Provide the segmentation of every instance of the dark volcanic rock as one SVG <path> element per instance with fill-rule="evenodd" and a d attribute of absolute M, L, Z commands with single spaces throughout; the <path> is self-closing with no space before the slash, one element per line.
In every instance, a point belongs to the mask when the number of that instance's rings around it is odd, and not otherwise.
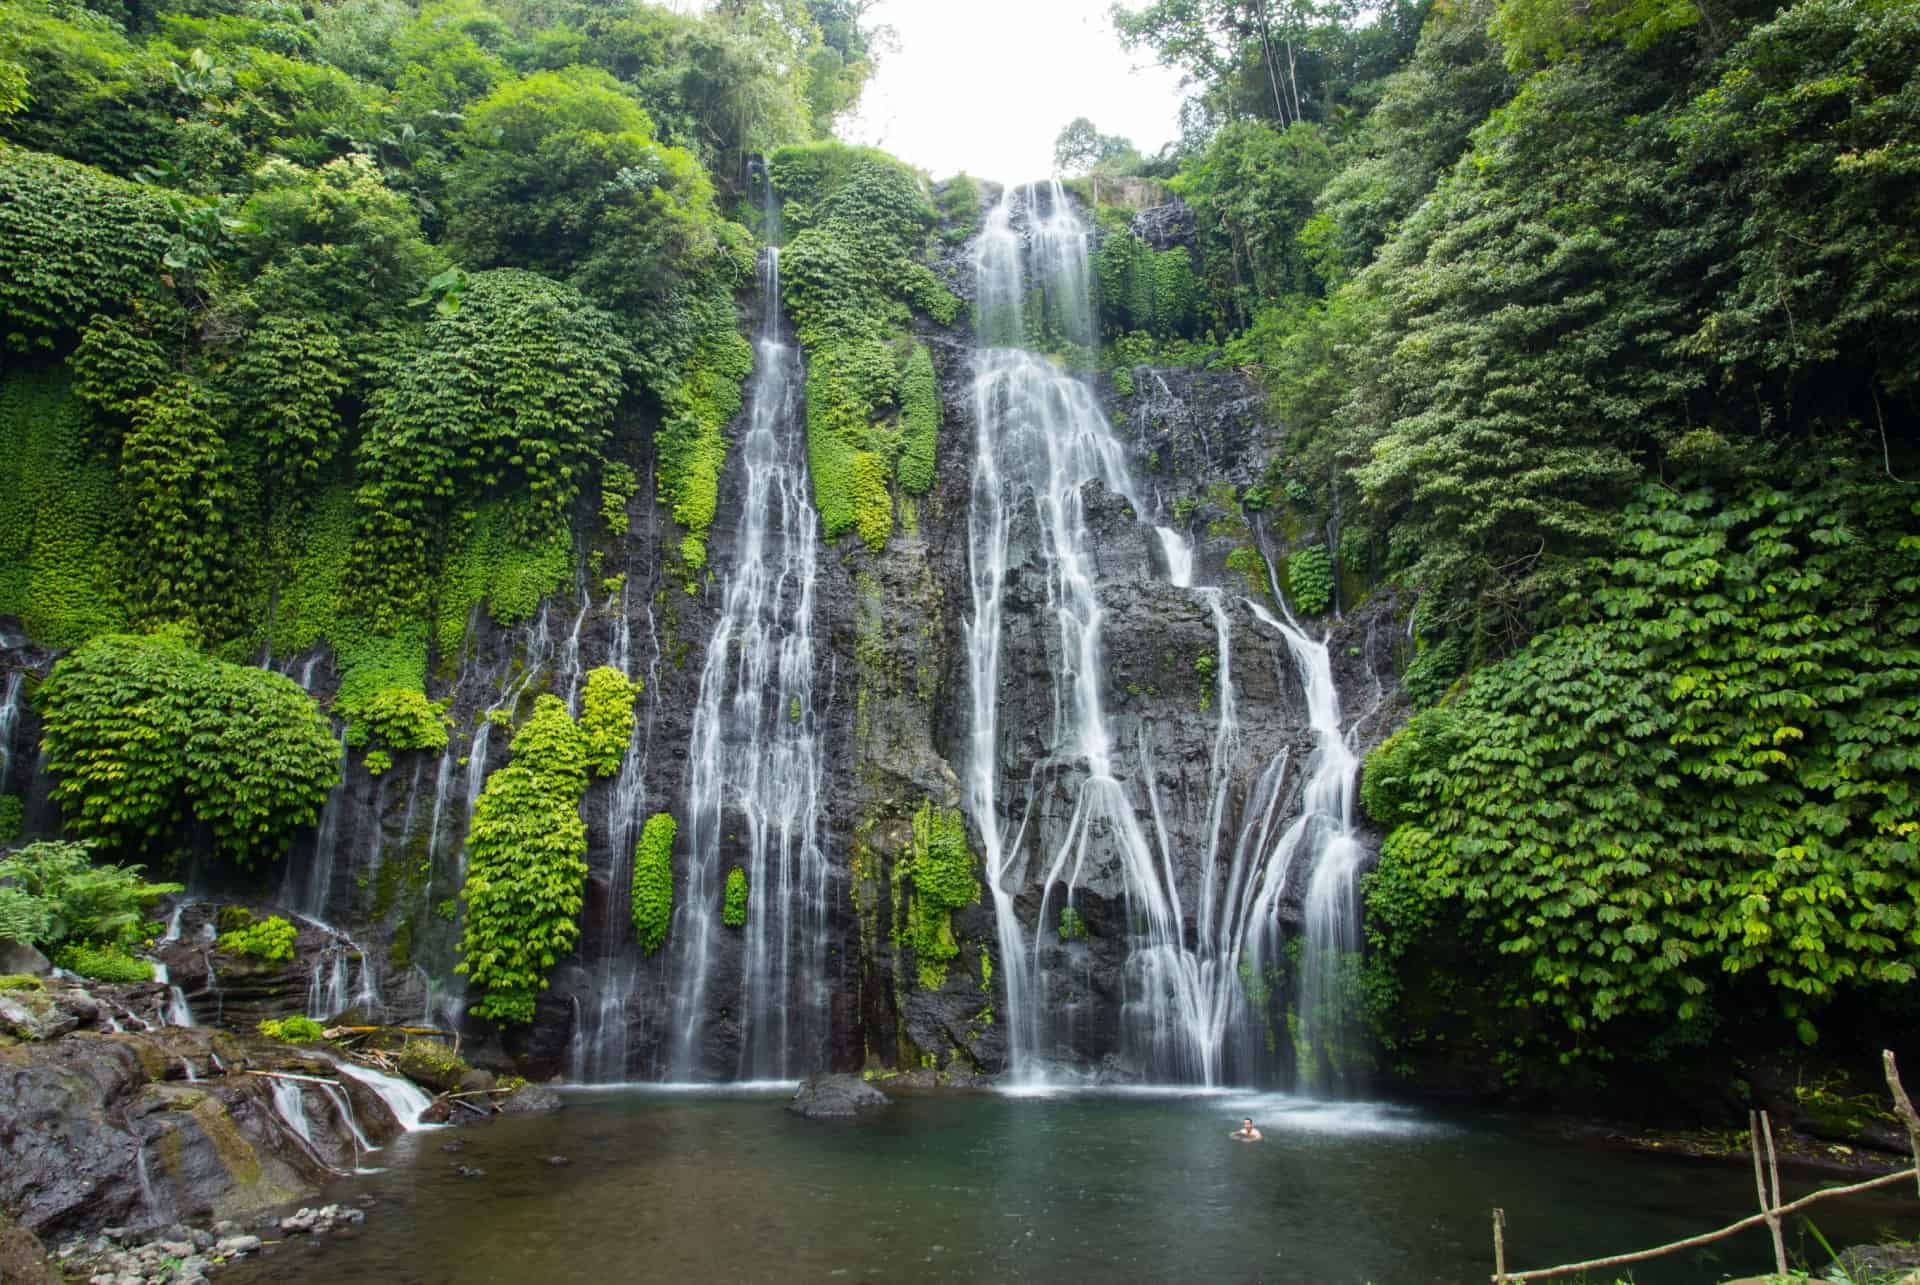
<path fill-rule="evenodd" d="M 295 1047 L 198 1028 L 164 1028 L 141 1034 L 79 1029 L 56 1039 L 0 1046 L 0 1204 L 36 1234 L 88 1232 L 107 1225 L 146 1226 L 188 1218 L 243 1216 L 310 1193 L 335 1172 L 353 1166 L 361 1153 L 340 1105 L 347 1103 L 362 1132 L 377 1144 L 400 1128 L 375 1094 L 350 1079 L 331 1090 L 302 1080 L 279 1080 L 246 1072 L 283 1071 L 314 1079 L 333 1079 L 332 1063 Z M 274 1105 L 274 1084 L 298 1085 L 311 1141 L 296 1137 Z"/>
<path fill-rule="evenodd" d="M 560 1110 L 563 1104 L 559 1094 L 549 1086 L 529 1084 L 508 1096 L 499 1105 L 500 1112 L 507 1114 L 545 1114 Z"/>
<path fill-rule="evenodd" d="M 51 970 L 51 965 L 47 958 L 31 945 L 0 938 L 0 975 L 47 976 Z"/>
<path fill-rule="evenodd" d="M 4 1212 L 0 1212 L 0 1281 L 12 1285 L 60 1285 L 62 1275 L 49 1264 L 44 1247 L 33 1234 L 12 1221 Z"/>
<path fill-rule="evenodd" d="M 843 1073 L 816 1073 L 803 1082 L 787 1106 L 787 1110 L 810 1119 L 844 1118 L 889 1105 L 892 1101 L 886 1094 L 866 1082 L 858 1075 Z"/>

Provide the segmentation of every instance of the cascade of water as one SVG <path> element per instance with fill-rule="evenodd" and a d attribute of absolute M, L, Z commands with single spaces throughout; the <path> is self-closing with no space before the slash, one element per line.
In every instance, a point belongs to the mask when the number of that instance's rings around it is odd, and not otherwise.
<path fill-rule="evenodd" d="M 700 1076 L 713 1006 L 735 1013 L 741 1039 L 735 1075 L 751 1079 L 785 1078 L 816 1065 L 825 1030 L 826 907 L 828 864 L 819 840 L 823 768 L 814 700 L 815 666 L 813 624 L 818 535 L 805 466 L 799 353 L 780 334 L 779 252 L 771 247 L 762 254 L 763 314 L 749 399 L 750 415 L 741 453 L 746 479 L 734 566 L 725 584 L 725 607 L 708 642 L 693 723 L 685 830 L 689 882 L 672 924 L 670 1073 L 677 1079 Z M 743 866 L 753 899 L 741 936 L 741 988 L 739 996 L 709 997 L 708 982 L 721 949 L 720 899 L 730 863 Z"/>
<path fill-rule="evenodd" d="M 342 1060 L 335 1064 L 339 1073 L 364 1083 L 380 1096 L 401 1126 L 409 1133 L 433 1127 L 421 1122 L 421 1117 L 433 1103 L 427 1094 L 411 1082 L 350 1061 Z"/>
<path fill-rule="evenodd" d="M 12 745 L 19 713 L 21 707 L 24 676 L 21 671 L 15 670 L 7 674 L 3 690 L 0 694 L 0 791 L 4 791 L 7 785 L 13 754 Z"/>
<path fill-rule="evenodd" d="M 647 801 L 646 782 L 654 731 L 659 677 L 660 648 L 650 600 L 645 608 L 650 653 L 644 689 L 645 713 L 636 719 L 609 804 L 608 827 L 611 855 L 603 922 L 600 927 L 601 955 L 596 969 L 595 1002 L 578 1013 L 569 1049 L 568 1064 L 570 1078 L 584 1082 L 612 1082 L 627 1079 L 630 1048 L 628 1010 L 637 981 L 638 963 L 628 929 L 630 900 L 619 895 L 630 886 L 634 848 L 643 825 Z M 632 645 L 628 586 L 623 583 L 611 655 L 612 662 L 632 679 Z"/>
<path fill-rule="evenodd" d="M 192 1027 L 197 1025 L 190 1005 L 182 988 L 171 983 L 169 968 L 163 963 L 155 961 L 153 965 L 153 981 L 168 987 L 168 1000 L 166 1010 L 166 1021 L 169 1026 Z"/>
<path fill-rule="evenodd" d="M 305 1144 L 310 1152 L 314 1150 L 310 1124 L 307 1116 L 303 1090 L 300 1082 L 276 1077 L 271 1080 L 272 1101 L 276 1112 L 291 1131 Z"/>
<path fill-rule="evenodd" d="M 1128 929 L 1121 1036 L 1130 1058 L 1155 1077 L 1213 1084 L 1258 1064 L 1268 962 L 1278 946 L 1277 901 L 1298 861 L 1320 887 L 1325 923 L 1309 930 L 1308 956 L 1324 940 L 1330 960 L 1353 935 L 1352 884 L 1361 854 L 1348 814 L 1355 757 L 1340 735 L 1338 704 L 1324 645 L 1247 604 L 1281 630 L 1304 682 L 1316 744 L 1300 816 L 1280 825 L 1289 757 L 1282 751 L 1265 762 L 1235 814 L 1236 781 L 1247 767 L 1233 680 L 1232 621 L 1220 590 L 1197 589 L 1215 623 L 1214 701 L 1218 714 L 1208 780 L 1204 851 L 1191 874 L 1178 871 L 1145 726 L 1134 754 L 1114 743 L 1103 701 L 1102 616 L 1081 492 L 1097 483 L 1145 513 L 1117 441 L 1085 384 L 1019 345 L 1088 342 L 1094 334 L 1085 268 L 1086 235 L 1057 184 L 1046 193 L 1010 190 L 989 218 L 975 250 L 978 350 L 973 387 L 977 448 L 968 531 L 973 614 L 966 624 L 972 701 L 966 802 L 982 838 L 1007 994 L 1009 1045 L 1016 1080 L 1033 1080 L 1070 1047 L 1069 1017 L 1050 997 L 1077 988 L 1047 976 L 1066 952 L 1050 949 L 1055 920 L 1072 904 L 1081 876 L 1098 864 L 1121 871 Z M 1078 783 L 1066 829 L 1044 845 L 1024 821 L 1010 833 L 1000 814 L 1000 666 L 1009 545 L 1017 522 L 1022 543 L 1038 549 L 1054 623 L 1054 716 L 1044 760 L 1033 767 L 1031 793 L 1066 769 Z M 1192 545 L 1172 528 L 1155 527 L 1171 583 L 1192 587 Z M 1326 1010 L 1334 991 L 1333 966 L 1308 964 L 1300 1003 Z M 1031 886 L 1039 889 L 1038 917 L 1024 925 L 1015 904 Z"/>
<path fill-rule="evenodd" d="M 323 1082 L 317 1086 L 326 1097 L 337 1118 L 346 1128 L 356 1147 L 354 1161 L 357 1170 L 360 1157 L 375 1148 L 360 1127 L 349 1097 L 341 1086 L 333 1082 Z"/>
<path fill-rule="evenodd" d="M 585 567 L 577 569 L 576 590 L 580 604 L 567 637 L 560 644 L 558 656 L 558 686 L 563 695 L 570 715 L 577 717 L 583 677 L 582 653 L 580 644 L 582 627 L 593 605 L 586 582 Z"/>
<path fill-rule="evenodd" d="M 283 904 L 297 907 L 304 913 L 314 915 L 323 913 L 333 874 L 341 814 L 346 806 L 347 730 L 343 725 L 340 732 L 339 746 L 341 779 L 329 793 L 323 807 L 316 831 L 313 859 L 307 869 L 304 884 L 295 887 L 295 862 L 287 861 L 280 898 Z"/>

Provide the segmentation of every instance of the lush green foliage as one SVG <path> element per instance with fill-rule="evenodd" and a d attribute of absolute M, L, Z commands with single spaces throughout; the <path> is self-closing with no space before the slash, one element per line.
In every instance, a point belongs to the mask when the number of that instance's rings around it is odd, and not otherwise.
<path fill-rule="evenodd" d="M 127 531 L 134 574 L 129 612 L 137 625 L 181 625 L 195 637 L 219 637 L 222 610 L 234 587 L 236 495 L 231 464 L 217 419 L 222 408 L 205 387 L 180 379 L 133 404 L 133 424 L 124 442 L 121 467 L 122 493 L 131 506 Z"/>
<path fill-rule="evenodd" d="M 543 694 L 512 742 L 512 761 L 490 775 L 476 805 L 467 841 L 469 869 L 462 897 L 467 902 L 460 964 L 455 967 L 485 992 L 472 1011 L 504 1024 L 531 1022 L 538 993 L 547 987 L 547 973 L 575 946 L 586 875 L 587 834 L 578 807 L 587 782 L 586 741 L 558 697 Z"/>
<path fill-rule="evenodd" d="M 124 950 L 138 945 L 147 935 L 146 913 L 158 898 L 182 891 L 182 884 L 146 882 L 140 866 L 94 865 L 88 843 L 45 841 L 25 845 L 0 858 L 0 938 L 50 946 L 72 943 Z"/>
<path fill-rule="evenodd" d="M 17 616 L 33 637 L 50 645 L 72 646 L 125 624 L 123 580 L 113 557 L 113 534 L 119 515 L 113 467 L 89 452 L 92 419 L 86 406 L 71 395 L 69 382 L 60 371 L 42 374 L 12 373 L 0 378 L 0 435 L 9 445 L 0 455 L 0 614 Z"/>
<path fill-rule="evenodd" d="M 925 345 L 915 343 L 901 379 L 900 390 L 902 452 L 898 464 L 898 476 L 902 489 L 912 495 L 923 495 L 931 489 L 935 478 L 941 411 L 937 382 L 930 351 Z"/>
<path fill-rule="evenodd" d="M 1469 679 L 1456 701 L 1421 715 L 1369 760 L 1363 800 L 1374 819 L 1395 827 L 1372 883 L 1373 931 L 1391 964 L 1449 924 L 1472 955 L 1455 966 L 1499 972 L 1510 1004 L 1551 1014 L 1550 1045 L 1590 1051 L 1618 1045 L 1632 1029 L 1676 1041 L 1750 1009 L 1757 988 L 1811 1041 L 1817 1012 L 1845 990 L 1904 986 L 1920 965 L 1920 883 L 1915 874 L 1920 753 L 1911 731 L 1920 721 L 1920 541 L 1900 531 L 1914 504 L 1895 487 L 1868 483 L 1842 468 L 1786 489 L 1758 482 L 1731 496 L 1647 486 L 1627 510 L 1620 554 L 1600 562 L 1566 606 L 1568 621 Z"/>
<path fill-rule="evenodd" d="M 1102 326 L 1110 336 L 1136 331 L 1158 338 L 1195 337 L 1207 316 L 1205 291 L 1194 273 L 1190 254 L 1183 246 L 1157 251 L 1133 235 L 1122 220 L 1107 220 L 1093 261 L 1099 288 L 1099 312 Z"/>
<path fill-rule="evenodd" d="M 729 927 L 739 928 L 745 925 L 748 913 L 749 887 L 744 870 L 737 866 L 730 870 L 724 886 L 722 917 L 723 924 Z"/>
<path fill-rule="evenodd" d="M 931 369 L 918 370 L 912 347 L 901 342 L 914 308 L 947 325 L 957 315 L 958 301 L 938 282 L 924 261 L 927 236 L 936 219 L 921 177 L 880 153 L 832 143 L 783 149 L 770 160 L 770 171 L 788 226 L 798 230 L 781 259 L 783 293 L 808 358 L 807 391 L 810 471 L 824 534 L 830 539 L 854 529 L 872 550 L 883 548 L 893 527 L 892 476 L 930 486 L 932 454 L 924 409 L 903 424 L 904 376 L 911 375 L 921 397 Z"/>
<path fill-rule="evenodd" d="M 907 938 L 913 949 L 920 986 L 927 990 L 938 990 L 945 984 L 949 962 L 960 952 L 952 930 L 951 913 L 979 900 L 981 889 L 974 872 L 974 857 L 966 838 L 964 818 L 957 809 L 936 808 L 930 800 L 923 802 L 912 819 L 912 846 L 901 858 L 905 875 L 912 881 L 912 894 L 907 913 Z"/>
<path fill-rule="evenodd" d="M 1296 550 L 1286 558 L 1286 589 L 1293 608 L 1303 615 L 1314 616 L 1323 614 L 1332 606 L 1333 582 L 1332 562 L 1325 545 L 1315 544 Z"/>
<path fill-rule="evenodd" d="M 83 977 L 102 982 L 127 984 L 153 981 L 153 964 L 147 960 L 135 958 L 119 946 L 76 942 L 62 947 L 53 954 L 52 962 L 59 967 Z"/>
<path fill-rule="evenodd" d="M 280 916 L 272 916 L 220 934 L 216 942 L 217 950 L 267 962 L 282 962 L 291 960 L 297 931 L 292 923 Z"/>
<path fill-rule="evenodd" d="M 638 488 L 638 478 L 631 466 L 619 460 L 609 460 L 602 463 L 600 512 L 610 535 L 621 536 L 627 534 L 630 524 L 627 506 Z"/>
<path fill-rule="evenodd" d="M 0 844 L 10 844 L 20 833 L 24 819 L 24 804 L 21 796 L 16 793 L 0 794 Z"/>
<path fill-rule="evenodd" d="M 705 567 L 705 535 L 717 509 L 719 478 L 727 450 L 725 428 L 741 407 L 743 384 L 752 371 L 752 349 L 738 332 L 729 294 L 711 288 L 688 300 L 687 314 L 695 330 L 690 354 L 664 398 L 666 414 L 655 438 L 658 452 L 657 483 L 661 500 L 670 505 L 675 520 L 685 531 L 680 550 L 681 560 L 690 573 Z"/>
<path fill-rule="evenodd" d="M 162 196 L 83 165 L 0 142 L 0 264 L 0 347 L 15 351 L 53 346 L 62 334 L 76 332 L 95 312 L 110 312 L 160 289 L 161 258 L 171 238 L 172 214 Z"/>
<path fill-rule="evenodd" d="M 384 687 L 363 696 L 349 689 L 347 694 L 335 700 L 335 713 L 349 720 L 346 743 L 357 748 L 376 746 L 392 750 L 443 750 L 448 742 L 447 703 L 429 701 L 421 691 L 410 687 Z"/>
<path fill-rule="evenodd" d="M 522 271 L 502 270 L 474 275 L 465 286 L 458 310 L 435 318 L 422 348 L 376 396 L 370 410 L 359 495 L 362 529 L 375 618 L 384 623 L 419 601 L 434 539 L 448 520 L 445 497 L 458 485 L 487 494 L 509 488 L 526 499 L 511 511 L 530 535 L 563 518 L 590 472 L 592 456 L 604 441 L 623 388 L 621 373 L 627 348 L 612 319 L 563 286 Z"/>
<path fill-rule="evenodd" d="M 640 681 L 630 681 L 617 668 L 602 666 L 587 672 L 583 697 L 580 722 L 588 770 L 599 776 L 612 776 L 618 772 L 635 724 L 634 705 L 644 686 Z"/>
<path fill-rule="evenodd" d="M 321 1023 L 302 1015 L 291 1015 L 281 1019 L 265 1019 L 258 1023 L 258 1030 L 269 1038 L 291 1043 L 310 1043 L 324 1039 L 324 1029 Z"/>
<path fill-rule="evenodd" d="M 84 645 L 59 662 L 37 693 L 54 796 L 72 833 L 101 839 L 111 851 L 163 849 L 184 837 L 189 823 L 221 853 L 241 863 L 279 855 L 292 829 L 313 822 L 328 791 L 339 780 L 338 755 L 327 721 L 306 693 L 282 675 L 207 658 L 178 640 L 161 637 L 104 636 Z"/>
<path fill-rule="evenodd" d="M 677 829 L 676 820 L 668 813 L 660 812 L 648 817 L 634 851 L 631 890 L 631 913 L 637 942 L 648 955 L 655 953 L 664 942 L 671 922 L 673 901 L 672 851 Z M 741 920 L 744 924 L 744 878 L 742 874 Z"/>

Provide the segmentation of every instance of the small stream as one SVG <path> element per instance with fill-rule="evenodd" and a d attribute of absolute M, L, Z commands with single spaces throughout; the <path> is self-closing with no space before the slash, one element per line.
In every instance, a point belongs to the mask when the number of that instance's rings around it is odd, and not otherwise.
<path fill-rule="evenodd" d="M 1509 1265 L 1534 1267 L 1658 1244 L 1735 1220 L 1753 1207 L 1752 1173 L 1740 1166 L 1573 1147 L 1516 1125 L 1452 1119 L 1408 1108 L 1230 1091 L 904 1097 L 879 1114 L 849 1123 L 805 1122 L 780 1109 L 788 1090 L 621 1088 L 572 1091 L 561 1113 L 400 1137 L 381 1156 L 388 1171 L 339 1179 L 324 1199 L 374 1198 L 367 1222 L 351 1238 L 296 1240 L 222 1274 L 228 1285 L 276 1281 L 447 1283 L 659 1281 L 1272 1282 L 1288 1285 L 1430 1285 L 1485 1281 L 1492 1271 L 1487 1211 L 1497 1203 L 1509 1211 Z M 1769 1257 L 1764 1231 L 1637 1270 L 1636 1285 L 1694 1285 L 1763 1269 Z M 1838 1245 L 1920 1229 L 1920 1210 L 1904 1187 L 1891 1197 L 1839 1200 L 1818 1215 L 1820 1231 Z M 1225 1136 L 1244 1114 L 1256 1118 L 1267 1141 L 1240 1145 Z M 1796 1224 L 1788 1240 L 1824 1263 L 1815 1242 Z M 1817 1184 L 1787 1175 L 1790 1198 Z M 480 1179 L 456 1175 L 455 1161 L 487 1171 Z"/>

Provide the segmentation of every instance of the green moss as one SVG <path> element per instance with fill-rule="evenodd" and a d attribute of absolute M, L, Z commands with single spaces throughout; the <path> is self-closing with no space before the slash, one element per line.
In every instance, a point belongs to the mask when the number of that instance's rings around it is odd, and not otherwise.
<path fill-rule="evenodd" d="M 324 1039 L 324 1029 L 321 1023 L 303 1015 L 292 1015 L 284 1018 L 263 1020 L 258 1023 L 258 1030 L 269 1038 L 290 1043 L 309 1043 Z"/>
<path fill-rule="evenodd" d="M 0 991 L 39 991 L 44 989 L 44 985 L 40 978 L 25 974 L 0 974 Z"/>
<path fill-rule="evenodd" d="M 967 843 L 963 817 L 957 809 L 941 809 L 924 800 L 912 819 L 912 844 L 898 866 L 913 883 L 906 919 L 906 936 L 913 948 L 920 986 L 927 990 L 939 990 L 946 982 L 948 963 L 960 952 L 951 927 L 951 913 L 979 900 L 981 888 L 974 874 L 974 856 Z"/>
<path fill-rule="evenodd" d="M 617 460 L 609 460 L 602 463 L 600 513 L 609 533 L 616 537 L 627 535 L 631 523 L 626 508 L 638 487 L 638 478 L 632 466 Z"/>
<path fill-rule="evenodd" d="M 748 911 L 749 889 L 747 878 L 743 869 L 735 865 L 729 872 L 725 885 L 723 905 L 723 923 L 729 927 L 739 928 L 745 925 Z"/>
<path fill-rule="evenodd" d="M 901 380 L 901 418 L 902 452 L 898 467 L 898 478 L 902 489 L 911 495 L 924 495 L 931 489 L 935 476 L 937 447 L 941 415 L 936 377 L 930 352 L 926 345 L 915 343 Z"/>
<path fill-rule="evenodd" d="M 1249 594 L 1256 598 L 1265 598 L 1269 595 L 1268 570 L 1265 559 L 1252 544 L 1243 544 L 1230 551 L 1225 560 L 1226 569 L 1236 572 L 1243 578 Z"/>
<path fill-rule="evenodd" d="M 678 825 L 670 814 L 661 812 L 649 816 L 635 849 L 631 893 L 632 920 L 638 943 L 649 956 L 656 952 L 664 942 L 671 922 L 673 896 L 672 877 L 672 849 Z"/>

